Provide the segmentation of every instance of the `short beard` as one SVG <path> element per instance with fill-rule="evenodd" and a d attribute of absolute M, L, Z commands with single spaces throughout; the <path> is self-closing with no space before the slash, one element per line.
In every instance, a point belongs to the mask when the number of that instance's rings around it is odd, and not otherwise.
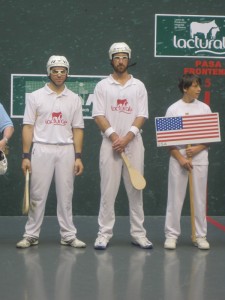
<path fill-rule="evenodd" d="M 112 65 L 113 68 L 116 73 L 122 74 L 127 72 L 128 66 L 124 67 L 124 65 L 122 69 L 119 67 L 121 66 L 118 66 L 116 67 Z"/>

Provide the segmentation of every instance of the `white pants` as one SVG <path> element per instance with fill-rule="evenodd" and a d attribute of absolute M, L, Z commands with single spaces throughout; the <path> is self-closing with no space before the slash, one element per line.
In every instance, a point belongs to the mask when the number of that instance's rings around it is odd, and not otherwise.
<path fill-rule="evenodd" d="M 174 159 L 170 158 L 169 166 L 168 185 L 168 194 L 166 215 L 165 228 L 165 234 L 166 238 L 178 238 L 181 232 L 180 223 L 181 214 L 184 201 L 186 193 L 188 181 L 188 171 L 181 167 L 179 163 Z M 206 193 L 207 187 L 208 165 L 194 165 L 192 170 L 193 184 L 193 191 L 194 205 L 195 219 L 196 237 L 205 237 L 207 234 L 206 207 Z"/>
<path fill-rule="evenodd" d="M 52 145 L 35 143 L 32 150 L 31 165 L 32 168 L 30 190 L 30 208 L 28 216 L 28 220 L 26 224 L 24 237 L 29 236 L 39 238 L 40 230 L 42 224 L 44 215 L 46 202 L 50 186 L 54 174 L 57 200 L 57 215 L 60 228 L 60 235 L 65 240 L 69 240 L 76 236 L 76 229 L 73 223 L 72 206 L 72 201 L 74 185 L 74 158 L 75 160 L 74 151 L 74 145 Z"/>
<path fill-rule="evenodd" d="M 103 235 L 109 239 L 113 236 L 113 228 L 115 221 L 115 212 L 114 207 L 115 201 L 119 188 L 122 174 L 123 179 L 129 202 L 130 224 L 130 233 L 132 237 L 142 236 L 146 236 L 146 232 L 143 226 L 144 221 L 143 200 L 143 195 L 142 191 L 136 190 L 131 184 L 130 178 L 127 169 L 124 165 L 121 156 L 112 149 L 112 143 L 108 138 L 103 138 L 100 153 L 100 164 L 101 186 L 101 194 L 100 207 L 98 219 L 99 227 L 98 235 Z M 132 140 L 126 148 L 125 153 L 134 167 L 143 173 L 144 163 L 144 148 L 141 135 L 139 135 Z"/>

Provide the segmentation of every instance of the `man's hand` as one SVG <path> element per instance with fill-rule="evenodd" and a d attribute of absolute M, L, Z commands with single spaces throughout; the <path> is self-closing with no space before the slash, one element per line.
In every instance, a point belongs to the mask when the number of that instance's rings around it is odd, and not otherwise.
<path fill-rule="evenodd" d="M 186 154 L 188 158 L 191 158 L 203 150 L 207 148 L 207 145 L 201 144 L 198 145 L 190 146 L 186 149 Z"/>
<path fill-rule="evenodd" d="M 6 144 L 6 140 L 5 139 L 1 139 L 3 140 L 0 140 L 0 150 L 5 151 Z"/>
<path fill-rule="evenodd" d="M 23 159 L 22 162 L 22 168 L 24 175 L 25 177 L 26 175 L 27 168 L 30 174 L 31 172 L 31 164 L 30 160 L 26 158 L 27 159 Z"/>
<path fill-rule="evenodd" d="M 181 166 L 190 172 L 191 172 L 192 168 L 193 170 L 193 166 L 191 162 L 191 161 L 186 158 L 182 156 L 182 157 L 179 158 L 179 162 Z"/>
<path fill-rule="evenodd" d="M 120 137 L 116 134 L 113 133 L 110 137 L 110 138 L 112 142 L 112 146 L 113 150 L 119 153 L 125 152 L 124 151 L 129 142 L 134 138 L 134 134 L 132 132 L 128 132 L 125 137 Z"/>
<path fill-rule="evenodd" d="M 83 172 L 84 167 L 82 162 L 81 159 L 76 159 L 74 165 L 74 172 L 75 176 L 78 176 L 82 174 Z"/>
<path fill-rule="evenodd" d="M 125 138 L 124 137 L 120 137 L 116 139 L 112 144 L 112 146 L 113 150 L 114 150 L 119 153 L 122 153 L 124 150 L 127 144 L 127 142 Z"/>

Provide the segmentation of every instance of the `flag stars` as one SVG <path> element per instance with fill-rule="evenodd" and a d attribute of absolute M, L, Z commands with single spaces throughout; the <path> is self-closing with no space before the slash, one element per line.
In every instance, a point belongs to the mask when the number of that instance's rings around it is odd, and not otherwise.
<path fill-rule="evenodd" d="M 160 131 L 173 130 L 177 130 L 182 129 L 182 117 L 171 117 L 167 118 L 160 118 L 156 120 L 156 122 L 157 130 Z"/>

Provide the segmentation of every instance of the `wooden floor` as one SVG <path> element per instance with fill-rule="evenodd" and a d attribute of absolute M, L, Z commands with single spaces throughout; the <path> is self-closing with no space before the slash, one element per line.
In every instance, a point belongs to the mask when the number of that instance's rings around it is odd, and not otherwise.
<path fill-rule="evenodd" d="M 167 250 L 163 249 L 164 237 L 163 229 L 164 225 L 164 217 L 146 217 L 145 226 L 148 232 L 148 236 L 155 246 L 153 250 L 144 250 L 130 244 L 128 217 L 117 217 L 113 237 L 107 250 L 105 251 L 94 250 L 93 245 L 97 232 L 97 217 L 75 217 L 74 221 L 78 230 L 78 237 L 87 243 L 87 249 L 76 249 L 60 245 L 59 229 L 56 217 L 45 217 L 40 238 L 40 244 L 27 249 L 19 249 L 15 247 L 17 241 L 21 239 L 26 221 L 26 217 L 0 217 L 0 234 L 1 238 L 0 251 L 0 288 L 1 300 L 129 300 L 225 300 L 225 232 L 212 224 L 208 224 L 208 237 L 211 247 L 209 251 L 200 250 L 192 245 L 190 237 L 190 217 L 182 217 L 182 234 L 176 250 Z M 225 217 L 213 217 L 214 220 L 225 224 Z"/>

